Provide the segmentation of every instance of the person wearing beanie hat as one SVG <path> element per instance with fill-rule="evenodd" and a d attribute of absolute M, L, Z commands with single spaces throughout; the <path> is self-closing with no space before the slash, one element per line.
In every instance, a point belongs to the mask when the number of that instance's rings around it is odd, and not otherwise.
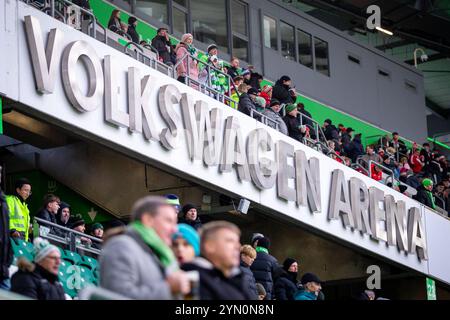
<path fill-rule="evenodd" d="M 288 130 L 284 121 L 279 112 L 280 112 L 281 108 L 281 101 L 277 99 L 273 96 L 274 98 L 272 99 L 270 104 L 270 108 L 266 108 L 265 112 L 264 110 L 264 115 L 268 118 L 272 120 L 267 123 L 267 125 L 273 128 L 286 135 L 288 135 Z"/>
<path fill-rule="evenodd" d="M 251 243 L 253 248 L 256 248 L 257 246 L 258 240 L 265 237 L 264 236 L 262 233 L 254 233 L 252 234 Z"/>
<path fill-rule="evenodd" d="M 97 222 L 92 225 L 90 229 L 91 229 L 91 235 L 96 238 L 102 240 L 103 240 L 104 230 L 104 226 L 100 223 Z M 99 250 L 101 249 L 101 242 L 92 241 L 91 239 L 92 242 L 91 247 L 92 247 Z"/>
<path fill-rule="evenodd" d="M 296 293 L 299 285 L 297 280 L 298 272 L 298 263 L 295 259 L 291 258 L 286 258 L 283 264 L 281 275 L 275 280 L 274 287 L 274 294 L 276 300 L 293 300 Z"/>
<path fill-rule="evenodd" d="M 266 296 L 266 292 L 264 286 L 262 284 L 258 283 L 256 283 L 256 285 L 258 296 L 258 300 L 265 300 Z"/>
<path fill-rule="evenodd" d="M 253 88 L 249 87 L 246 88 L 248 88 L 246 92 L 241 93 L 241 94 L 239 98 L 238 110 L 243 113 L 249 116 L 251 116 L 251 114 L 252 110 L 256 110 L 255 99 L 258 94 L 257 90 Z"/>
<path fill-rule="evenodd" d="M 86 229 L 86 225 L 84 220 L 83 218 L 79 216 L 75 216 L 69 224 L 71 229 L 73 229 L 73 230 L 81 233 L 85 233 Z M 79 237 L 79 242 L 80 240 L 83 244 L 92 245 L 92 241 L 90 238 L 84 237 L 81 236 L 81 237 L 77 236 L 77 238 Z"/>
<path fill-rule="evenodd" d="M 294 139 L 301 142 L 302 141 L 305 133 L 300 130 L 301 124 L 298 117 L 299 111 L 296 104 L 289 104 L 285 106 L 286 115 L 283 118 L 287 128 L 289 136 Z"/>
<path fill-rule="evenodd" d="M 209 56 L 213 56 L 213 55 L 217 56 L 218 54 L 218 48 L 216 44 L 212 44 L 207 47 L 207 52 Z"/>
<path fill-rule="evenodd" d="M 127 32 L 128 34 L 131 38 L 134 43 L 138 44 L 140 41 L 140 36 L 137 31 L 136 29 L 138 22 L 137 18 L 130 16 L 128 20 L 128 28 Z"/>
<path fill-rule="evenodd" d="M 273 289 L 275 276 L 275 272 L 278 267 L 278 262 L 273 256 L 269 254 L 270 242 L 269 238 L 264 237 L 259 239 L 258 240 L 257 247 L 255 248 L 257 252 L 256 258 L 250 268 L 254 276 L 257 283 L 261 283 L 264 287 L 266 291 L 266 300 L 272 300 L 273 296 Z"/>
<path fill-rule="evenodd" d="M 59 209 L 56 215 L 56 223 L 62 226 L 67 228 L 69 227 L 70 211 L 70 205 L 64 202 L 61 202 L 59 208 Z"/>
<path fill-rule="evenodd" d="M 198 64 L 196 59 L 185 58 L 188 56 L 197 57 L 197 49 L 193 45 L 193 36 L 189 33 L 185 33 L 181 38 L 181 42 L 175 47 L 176 59 L 178 64 L 177 71 L 177 80 L 181 82 L 186 84 L 186 76 L 188 76 L 188 70 L 189 72 L 189 78 L 194 81 L 198 81 Z M 194 84 L 189 84 L 195 89 Z"/>
<path fill-rule="evenodd" d="M 291 78 L 288 76 L 284 75 L 278 80 L 276 82 L 273 88 L 272 97 L 275 99 L 279 100 L 281 104 L 288 104 L 295 103 L 296 98 L 295 95 L 294 95 L 290 93 L 294 90 L 291 90 Z"/>
<path fill-rule="evenodd" d="M 179 222 L 182 223 L 186 224 L 197 230 L 202 226 L 202 223 L 199 216 L 198 217 L 198 212 L 197 207 L 193 204 L 187 204 L 183 206 L 182 211 L 182 217 Z"/>
<path fill-rule="evenodd" d="M 433 186 L 433 182 L 430 178 L 426 178 L 424 179 L 423 179 L 421 184 L 419 188 L 417 189 L 417 193 L 413 198 L 419 202 L 429 207 L 429 208 L 436 209 L 435 199 L 433 193 L 432 194 Z"/>
<path fill-rule="evenodd" d="M 178 224 L 178 231 L 173 235 L 172 240 L 172 249 L 179 264 L 181 265 L 185 263 L 188 263 L 193 261 L 195 257 L 200 255 L 200 239 L 198 234 L 195 229 L 190 226 L 186 224 Z"/>
<path fill-rule="evenodd" d="M 177 195 L 173 194 L 169 194 L 165 195 L 165 196 L 167 200 L 167 203 L 171 205 L 175 208 L 177 214 L 180 212 L 181 208 L 180 201 Z"/>
<path fill-rule="evenodd" d="M 321 282 L 322 282 L 315 274 L 311 273 L 306 273 L 302 276 L 301 281 L 302 287 L 296 294 L 294 299 L 297 300 L 317 300 L 321 290 Z"/>
<path fill-rule="evenodd" d="M 34 253 L 34 264 L 21 257 L 18 262 L 18 266 L 19 270 L 11 277 L 11 291 L 37 300 L 65 300 L 65 295 L 64 290 L 61 284 L 58 280 L 58 274 L 61 261 L 61 255 L 59 249 L 55 246 L 51 244 L 46 240 L 39 237 L 33 241 Z"/>

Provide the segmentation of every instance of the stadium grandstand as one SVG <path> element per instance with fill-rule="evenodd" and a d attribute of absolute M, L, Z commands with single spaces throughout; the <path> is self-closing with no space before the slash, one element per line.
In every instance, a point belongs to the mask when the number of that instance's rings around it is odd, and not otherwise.
<path fill-rule="evenodd" d="M 0 224 L 0 299 L 68 300 L 72 299 L 205 300 L 423 300 L 450 299 L 450 254 L 446 247 L 450 233 L 450 33 L 450 9 L 446 1 L 392 1 L 168 0 L 164 1 L 116 0 L 0 0 L 0 110 L 1 217 Z"/>

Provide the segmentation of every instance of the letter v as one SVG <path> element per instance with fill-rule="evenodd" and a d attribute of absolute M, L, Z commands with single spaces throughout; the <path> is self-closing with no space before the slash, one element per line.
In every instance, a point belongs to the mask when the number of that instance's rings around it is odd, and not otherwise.
<path fill-rule="evenodd" d="M 39 92 L 48 94 L 53 93 L 56 75 L 57 60 L 54 56 L 54 52 L 59 52 L 63 36 L 61 30 L 55 28 L 50 31 L 46 47 L 44 52 L 44 45 L 40 23 L 38 19 L 29 15 L 24 17 L 25 21 L 25 27 L 29 49 L 35 77 L 36 87 Z"/>

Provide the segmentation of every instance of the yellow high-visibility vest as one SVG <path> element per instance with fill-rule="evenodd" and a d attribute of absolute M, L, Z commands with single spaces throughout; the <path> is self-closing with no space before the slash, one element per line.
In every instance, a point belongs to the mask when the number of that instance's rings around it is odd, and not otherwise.
<path fill-rule="evenodd" d="M 10 217 L 10 230 L 14 230 L 25 233 L 25 241 L 29 241 L 28 240 L 30 221 L 30 213 L 27 204 L 21 201 L 17 196 L 13 195 L 6 195 L 6 201 L 8 206 Z"/>

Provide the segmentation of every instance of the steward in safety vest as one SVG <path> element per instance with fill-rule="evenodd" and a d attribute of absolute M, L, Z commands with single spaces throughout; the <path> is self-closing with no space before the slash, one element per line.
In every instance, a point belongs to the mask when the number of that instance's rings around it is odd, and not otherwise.
<path fill-rule="evenodd" d="M 15 195 L 6 195 L 6 202 L 8 206 L 10 218 L 10 235 L 14 238 L 19 238 L 28 241 L 30 224 L 30 213 L 26 201 L 31 194 L 31 184 L 26 178 L 22 178 L 17 180 L 15 184 Z"/>

